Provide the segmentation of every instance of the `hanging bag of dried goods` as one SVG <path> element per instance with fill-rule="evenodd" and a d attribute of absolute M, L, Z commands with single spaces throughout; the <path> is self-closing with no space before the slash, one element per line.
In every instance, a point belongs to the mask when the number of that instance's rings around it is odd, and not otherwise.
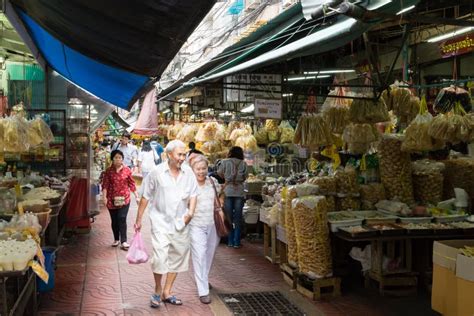
<path fill-rule="evenodd" d="M 29 145 L 27 141 L 26 141 L 28 133 L 27 134 L 28 125 L 25 119 L 19 116 L 15 116 L 4 119 L 4 152 L 19 153 L 28 151 Z"/>
<path fill-rule="evenodd" d="M 472 116 L 467 115 L 465 111 L 459 102 L 457 102 L 454 109 L 454 114 L 451 118 L 452 123 L 455 127 L 454 138 L 454 143 L 463 142 L 469 142 L 471 139 L 472 130 L 474 129 L 474 121 L 472 120 Z"/>
<path fill-rule="evenodd" d="M 321 114 L 305 114 L 300 117 L 295 134 L 294 140 L 296 144 L 303 146 L 310 147 L 318 147 L 332 145 L 333 139 L 327 123 L 324 118 Z"/>
<path fill-rule="evenodd" d="M 349 120 L 354 123 L 377 123 L 390 121 L 389 113 L 388 112 L 387 107 L 383 98 L 379 98 L 378 100 L 374 100 L 373 93 L 369 92 L 368 93 L 360 94 L 356 95 L 356 97 L 353 101 L 349 111 Z"/>
<path fill-rule="evenodd" d="M 295 131 L 291 125 L 288 121 L 282 121 L 280 124 L 279 128 L 280 132 L 280 143 L 292 143 L 294 138 L 295 132 Z"/>
<path fill-rule="evenodd" d="M 381 181 L 386 190 L 386 195 L 388 199 L 398 199 L 398 200 L 408 204 L 413 204 L 414 200 L 413 193 L 413 188 L 411 168 L 411 159 L 409 154 L 401 150 L 402 141 L 403 137 L 396 135 L 390 135 L 384 134 L 378 148 L 381 179 Z"/>
<path fill-rule="evenodd" d="M 436 112 L 442 113 L 446 113 L 451 111 L 454 109 L 456 102 L 460 102 L 465 111 L 468 112 L 472 109 L 471 102 L 469 93 L 465 89 L 458 87 L 452 86 L 445 88 L 441 89 L 436 98 L 434 102 L 434 108 Z"/>
<path fill-rule="evenodd" d="M 420 107 L 420 112 L 407 128 L 405 132 L 405 137 L 402 144 L 402 151 L 409 152 L 428 151 L 434 149 L 434 142 L 432 138 L 429 133 L 430 126 L 432 122 L 433 118 L 431 114 L 428 111 L 426 100 L 423 95 Z"/>
<path fill-rule="evenodd" d="M 349 124 L 345 129 L 343 135 L 343 140 L 347 145 L 347 149 L 349 153 L 356 154 L 364 154 L 368 152 L 371 148 L 373 143 L 380 139 L 380 134 L 376 128 L 371 124 Z"/>
<path fill-rule="evenodd" d="M 349 108 L 352 102 L 352 99 L 346 98 L 346 93 L 343 88 L 338 86 L 333 90 L 329 92 L 328 96 L 323 104 L 322 110 L 323 114 L 327 120 L 330 129 L 332 133 L 338 134 L 342 134 L 342 133 L 349 122 L 348 117 Z"/>
<path fill-rule="evenodd" d="M 314 279 L 327 277 L 332 275 L 332 260 L 329 236 L 329 231 L 327 223 L 327 207 L 325 197 L 321 196 L 304 196 L 306 197 L 297 198 L 292 201 L 292 208 L 294 219 L 296 237 L 298 253 L 298 263 L 299 271 L 309 277 Z"/>
<path fill-rule="evenodd" d="M 416 201 L 425 205 L 430 204 L 435 205 L 441 201 L 443 196 L 443 186 L 444 178 L 442 173 L 446 166 L 442 163 L 425 159 L 413 162 L 412 167 L 414 194 Z"/>

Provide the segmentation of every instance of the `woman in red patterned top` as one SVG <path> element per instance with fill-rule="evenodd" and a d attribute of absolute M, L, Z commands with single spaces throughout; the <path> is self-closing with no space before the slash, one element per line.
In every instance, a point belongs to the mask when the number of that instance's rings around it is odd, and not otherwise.
<path fill-rule="evenodd" d="M 126 166 L 123 163 L 124 154 L 119 150 L 115 150 L 111 152 L 112 165 L 105 171 L 102 184 L 104 201 L 110 213 L 114 238 L 113 247 L 116 247 L 121 244 L 121 248 L 125 250 L 129 249 L 129 244 L 127 242 L 127 227 L 126 220 L 130 204 L 130 192 L 133 192 L 137 201 L 138 201 L 138 195 L 135 183 L 133 179 L 131 170 Z"/>

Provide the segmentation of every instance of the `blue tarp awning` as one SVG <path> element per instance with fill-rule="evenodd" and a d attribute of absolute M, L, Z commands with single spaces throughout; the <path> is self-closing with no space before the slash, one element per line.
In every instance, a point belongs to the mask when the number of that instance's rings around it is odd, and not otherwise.
<path fill-rule="evenodd" d="M 210 0 L 198 1 L 175 0 L 167 1 L 139 0 L 135 1 L 117 0 L 97 0 L 93 1 L 79 0 L 9 0 L 6 4 L 6 14 L 40 64 L 44 67 L 49 66 L 67 79 L 85 90 L 107 102 L 124 109 L 130 109 L 137 99 L 149 91 L 186 40 L 189 35 L 211 8 L 214 2 Z"/>

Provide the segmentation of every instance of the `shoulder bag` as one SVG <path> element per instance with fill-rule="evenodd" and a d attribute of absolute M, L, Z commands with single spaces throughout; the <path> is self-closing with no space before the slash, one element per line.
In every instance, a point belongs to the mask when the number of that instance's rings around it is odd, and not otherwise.
<path fill-rule="evenodd" d="M 225 215 L 223 212 L 223 210 L 219 197 L 214 181 L 215 180 L 209 179 L 213 187 L 215 193 L 214 206 L 214 221 L 217 233 L 219 237 L 225 237 L 229 234 L 230 230 L 230 224 Z M 221 211 L 223 215 L 222 217 L 221 215 Z"/>

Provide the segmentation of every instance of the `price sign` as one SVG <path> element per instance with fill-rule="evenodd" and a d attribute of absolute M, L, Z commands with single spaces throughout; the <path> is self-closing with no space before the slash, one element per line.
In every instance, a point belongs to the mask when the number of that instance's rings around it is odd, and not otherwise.
<path fill-rule="evenodd" d="M 254 103 L 255 111 L 255 117 L 261 118 L 274 119 L 282 119 L 282 99 L 255 99 Z"/>

